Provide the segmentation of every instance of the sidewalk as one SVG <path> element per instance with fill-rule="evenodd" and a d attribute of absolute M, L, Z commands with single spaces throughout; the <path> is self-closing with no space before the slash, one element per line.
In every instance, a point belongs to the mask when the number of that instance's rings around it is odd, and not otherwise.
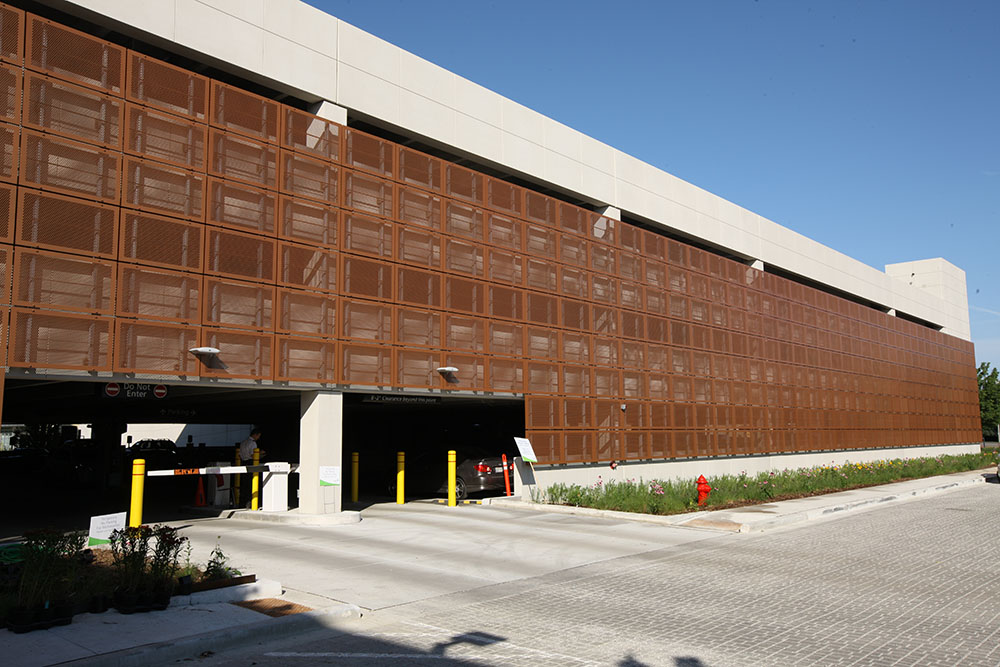
<path fill-rule="evenodd" d="M 980 470 L 736 509 L 667 516 L 653 516 L 531 503 L 512 498 L 485 499 L 483 507 L 448 508 L 422 503 L 371 509 L 369 521 L 329 527 L 310 527 L 221 519 L 234 539 L 246 540 L 256 533 L 270 551 L 256 551 L 248 565 L 252 572 L 271 569 L 273 579 L 292 577 L 307 568 L 309 584 L 293 582 L 284 588 L 275 580 L 197 594 L 188 599 L 176 597 L 166 611 L 126 615 L 110 610 L 102 614 L 78 614 L 69 625 L 19 635 L 0 629 L 0 653 L 8 664 L 23 666 L 77 662 L 90 665 L 139 665 L 162 664 L 257 641 L 291 636 L 318 629 L 339 632 L 350 631 L 351 620 L 361 618 L 362 607 L 381 608 L 372 602 L 386 591 L 411 586 L 414 601 L 458 590 L 474 592 L 476 587 L 497 583 L 495 568 L 483 564 L 484 557 L 476 548 L 496 552 L 496 544 L 470 545 L 469 533 L 477 533 L 476 525 L 496 525 L 498 531 L 553 531 L 552 536 L 568 535 L 569 526 L 579 530 L 583 541 L 599 530 L 603 536 L 590 560 L 614 558 L 617 554 L 606 550 L 613 534 L 634 539 L 661 535 L 659 544 L 637 542 L 627 548 L 646 550 L 711 538 L 711 532 L 756 532 L 964 488 L 996 479 L 993 471 Z M 276 598 L 310 606 L 314 611 L 275 618 L 228 603 L 228 599 Z M 506 562 L 518 554 L 538 566 L 547 563 L 557 571 L 579 563 L 559 561 L 558 554 L 578 548 L 534 552 L 520 546 L 500 554 Z M 414 567 L 425 568 L 429 559 L 438 561 L 450 573 L 446 582 L 428 569 L 422 576 L 400 576 L 407 564 L 391 560 L 392 549 L 413 551 Z M 338 577 L 350 571 L 354 587 L 350 589 L 324 589 L 325 579 Z M 532 576 L 535 571 L 510 561 L 502 581 Z M 430 533 L 440 545 L 437 551 L 420 552 L 415 544 L 427 545 Z M 594 518 L 592 525 L 575 518 L 570 524 L 560 523 L 559 514 Z M 638 529 L 637 522 L 675 528 L 664 532 Z M 349 551 L 350 557 L 339 557 L 330 544 L 339 544 Z M 453 534 L 442 538 L 442 526 Z M 336 571 L 337 562 L 349 569 Z M 339 604 L 336 598 L 358 604 Z"/>

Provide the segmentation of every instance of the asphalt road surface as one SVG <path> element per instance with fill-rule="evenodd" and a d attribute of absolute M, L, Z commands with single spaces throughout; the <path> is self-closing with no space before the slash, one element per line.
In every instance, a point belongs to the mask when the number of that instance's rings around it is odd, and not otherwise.
<path fill-rule="evenodd" d="M 697 667 L 760 665 L 922 665 L 1000 665 L 1000 485 L 991 483 L 761 534 L 716 534 L 694 541 L 678 540 L 650 550 L 376 610 L 336 631 L 325 630 L 198 659 L 198 665 L 317 665 L 595 665 Z M 603 524 L 595 521 L 593 540 L 601 541 Z M 686 529 L 657 527 L 666 532 Z"/>

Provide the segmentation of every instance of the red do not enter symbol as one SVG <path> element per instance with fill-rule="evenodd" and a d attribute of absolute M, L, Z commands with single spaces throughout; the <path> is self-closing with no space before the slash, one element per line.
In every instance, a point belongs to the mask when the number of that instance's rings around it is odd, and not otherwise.
<path fill-rule="evenodd" d="M 119 383 L 107 383 L 104 390 L 106 395 L 110 397 L 117 397 L 120 393 L 121 389 Z"/>
<path fill-rule="evenodd" d="M 153 389 L 153 394 L 155 398 L 162 398 L 166 397 L 167 393 L 167 387 L 164 385 L 156 385 Z"/>

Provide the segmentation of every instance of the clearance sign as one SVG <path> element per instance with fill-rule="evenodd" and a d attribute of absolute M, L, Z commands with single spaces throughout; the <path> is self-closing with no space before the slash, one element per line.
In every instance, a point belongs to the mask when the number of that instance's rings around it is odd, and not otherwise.
<path fill-rule="evenodd" d="M 160 384 L 128 383 L 124 383 L 111 382 L 105 384 L 101 393 L 103 397 L 111 399 L 130 399 L 134 400 L 155 399 L 161 399 L 166 397 L 168 393 L 167 386 Z"/>

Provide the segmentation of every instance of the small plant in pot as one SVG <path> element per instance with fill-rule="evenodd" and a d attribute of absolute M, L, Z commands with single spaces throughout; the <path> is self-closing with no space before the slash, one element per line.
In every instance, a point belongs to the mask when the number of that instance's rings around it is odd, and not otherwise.
<path fill-rule="evenodd" d="M 147 560 L 149 553 L 149 545 L 153 532 L 147 525 L 114 530 L 109 538 L 115 567 L 115 586 L 113 598 L 114 606 L 120 613 L 129 614 L 139 610 L 141 597 L 145 596 L 151 599 L 152 588 L 149 573 L 147 569 Z M 147 606 L 150 600 L 146 600 Z"/>
<path fill-rule="evenodd" d="M 21 553 L 23 560 L 17 590 L 16 604 L 10 612 L 9 623 L 12 630 L 17 633 L 51 627 L 55 618 L 55 609 L 52 603 L 52 593 L 64 570 L 63 557 L 65 538 L 61 531 L 49 529 L 26 532 L 24 541 L 21 545 Z"/>
<path fill-rule="evenodd" d="M 187 541 L 187 537 L 179 536 L 177 528 L 164 525 L 160 525 L 153 528 L 156 544 L 149 563 L 149 572 L 152 583 L 153 601 L 153 609 L 166 609 L 173 591 L 179 566 L 179 553 Z"/>

